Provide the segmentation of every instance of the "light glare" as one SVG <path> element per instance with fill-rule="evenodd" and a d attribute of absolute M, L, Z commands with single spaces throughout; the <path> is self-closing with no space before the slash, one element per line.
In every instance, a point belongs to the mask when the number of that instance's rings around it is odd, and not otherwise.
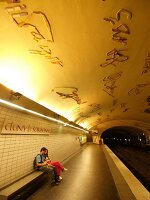
<path fill-rule="evenodd" d="M 64 122 L 56 119 L 54 118 L 49 117 L 45 115 L 39 113 L 25 108 L 21 106 L 19 106 L 17 105 L 4 100 L 0 99 L 0 103 L 1 103 L 14 107 L 18 109 L 23 110 L 28 112 L 39 116 L 42 117 L 46 118 L 46 119 L 60 123 L 66 126 L 72 127 L 73 128 L 78 129 L 85 132 L 86 133 L 87 133 L 89 132 L 85 130 L 78 127 L 76 127 L 67 123 Z"/>

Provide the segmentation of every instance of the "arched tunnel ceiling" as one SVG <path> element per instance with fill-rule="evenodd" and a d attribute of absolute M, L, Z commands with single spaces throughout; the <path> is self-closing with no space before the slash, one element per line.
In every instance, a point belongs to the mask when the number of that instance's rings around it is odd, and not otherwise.
<path fill-rule="evenodd" d="M 103 132 L 102 137 L 106 137 L 110 135 L 112 136 L 113 135 L 128 136 L 135 137 L 140 136 L 146 134 L 143 132 L 144 131 L 138 128 L 127 126 L 117 126 L 112 128 L 106 130 L 106 131 Z"/>
<path fill-rule="evenodd" d="M 146 0 L 92 0 L 81 0 L 75 1 L 65 0 L 18 0 L 18 3 L 10 3 L 14 0 L 0 0 L 0 14 L 1 18 L 0 23 L 0 82 L 12 90 L 16 91 L 74 122 L 88 129 L 104 129 L 118 125 L 127 125 L 143 127 L 148 130 L 150 129 L 150 37 L 150 25 L 149 21 L 150 17 L 150 1 Z"/>

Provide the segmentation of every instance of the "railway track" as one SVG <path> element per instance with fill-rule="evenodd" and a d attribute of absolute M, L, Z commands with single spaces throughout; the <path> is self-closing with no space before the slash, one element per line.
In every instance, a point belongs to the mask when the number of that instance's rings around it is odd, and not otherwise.
<path fill-rule="evenodd" d="M 109 146 L 109 147 L 116 155 L 116 156 L 120 158 L 120 159 L 128 168 L 137 178 L 144 186 L 149 192 L 150 190 L 150 151 L 147 149 L 140 149 L 132 147 L 126 146 L 117 146 L 113 145 L 115 146 Z"/>

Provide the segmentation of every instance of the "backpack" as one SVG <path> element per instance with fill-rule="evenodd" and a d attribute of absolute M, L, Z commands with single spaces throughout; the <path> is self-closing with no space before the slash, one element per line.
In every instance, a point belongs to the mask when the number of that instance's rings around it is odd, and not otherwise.
<path fill-rule="evenodd" d="M 36 164 L 36 157 L 39 155 L 40 155 L 41 160 L 40 163 L 42 163 L 42 155 L 41 154 L 36 154 L 38 155 L 34 158 L 33 165 L 33 169 L 38 170 L 39 170 L 39 168 Z"/>

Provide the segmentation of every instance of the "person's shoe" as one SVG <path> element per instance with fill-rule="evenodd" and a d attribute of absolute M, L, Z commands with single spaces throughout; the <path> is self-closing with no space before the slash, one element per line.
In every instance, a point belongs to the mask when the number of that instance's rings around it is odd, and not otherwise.
<path fill-rule="evenodd" d="M 57 180 L 52 180 L 51 183 L 52 186 L 59 185 L 59 182 L 55 181 Z"/>
<path fill-rule="evenodd" d="M 68 171 L 68 169 L 66 168 L 64 168 L 63 171 Z"/>
<path fill-rule="evenodd" d="M 59 178 L 59 180 L 62 180 L 63 179 L 60 175 Z"/>
<path fill-rule="evenodd" d="M 55 182 L 59 182 L 60 184 L 61 180 L 58 178 Z"/>
<path fill-rule="evenodd" d="M 56 183 L 55 182 L 55 180 L 51 180 L 50 184 Z"/>
<path fill-rule="evenodd" d="M 60 181 L 57 180 L 55 183 L 55 185 L 59 185 Z"/>
<path fill-rule="evenodd" d="M 53 186 L 58 185 L 59 185 L 59 182 L 54 182 L 50 184 Z"/>

